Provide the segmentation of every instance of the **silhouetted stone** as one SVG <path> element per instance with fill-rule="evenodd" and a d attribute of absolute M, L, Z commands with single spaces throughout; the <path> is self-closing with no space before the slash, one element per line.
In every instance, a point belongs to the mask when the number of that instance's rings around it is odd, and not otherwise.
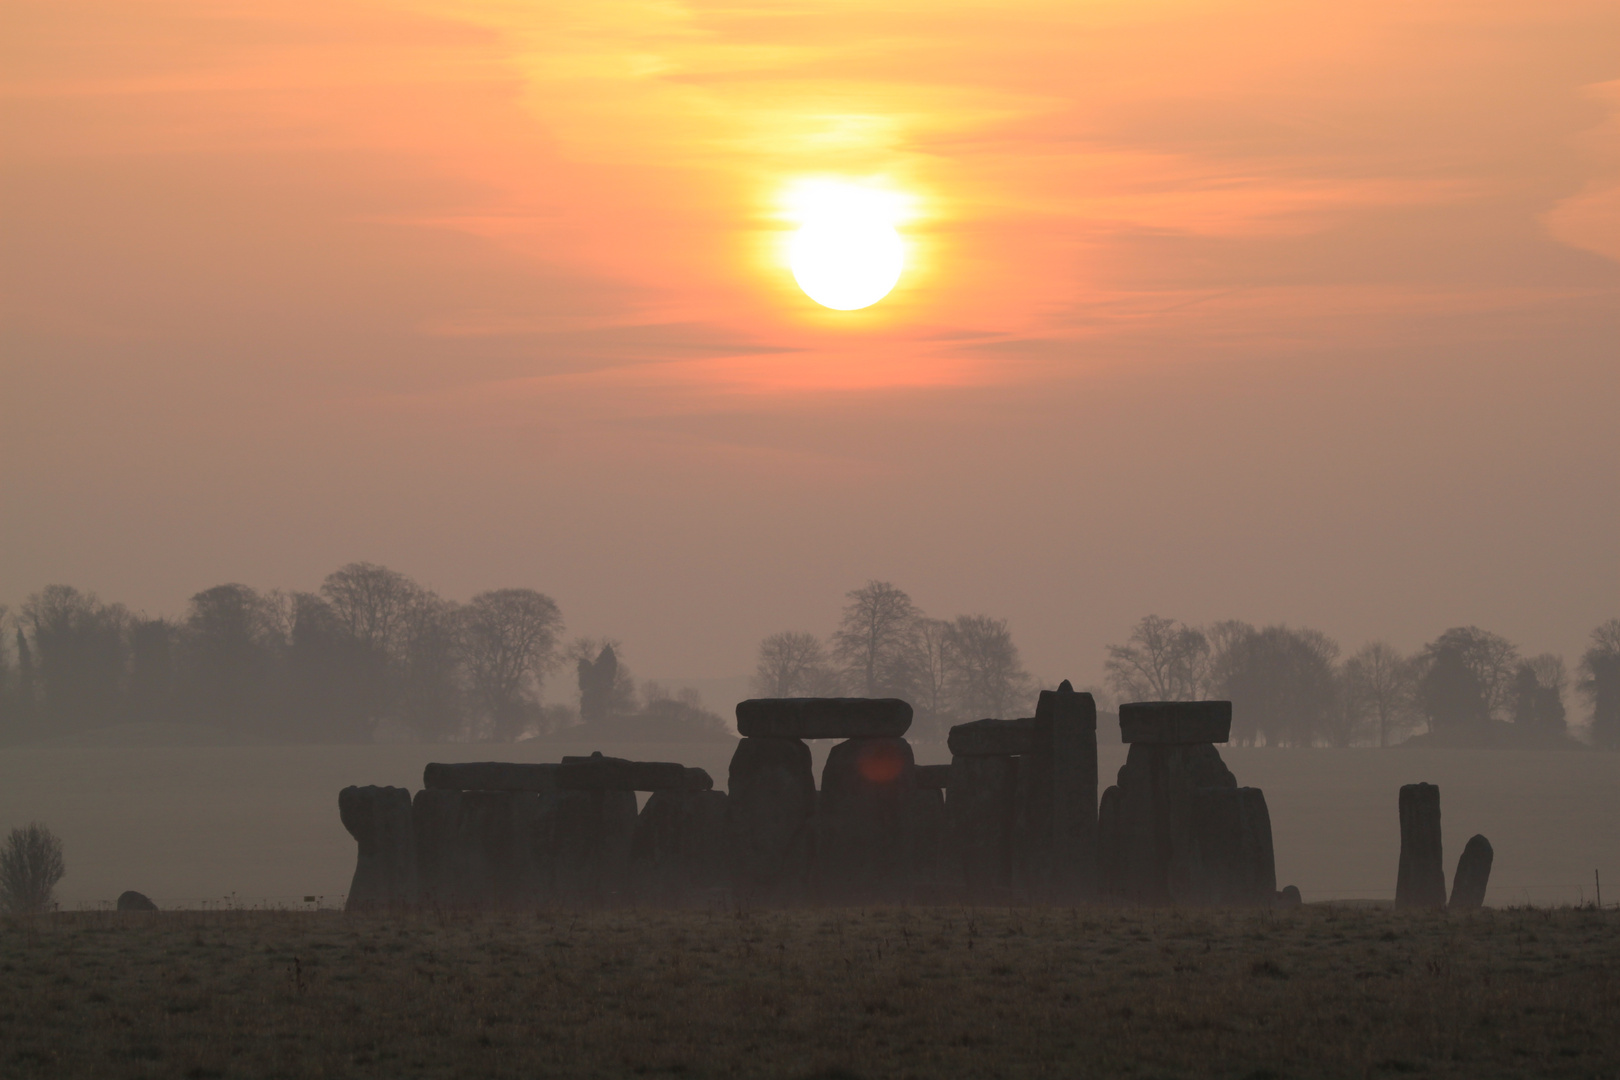
<path fill-rule="evenodd" d="M 1035 718 L 1005 719 L 985 719 L 952 726 L 948 736 L 947 745 L 954 757 L 983 756 L 1016 756 L 1033 752 L 1037 745 Z"/>
<path fill-rule="evenodd" d="M 746 737 L 739 741 L 729 767 L 727 816 L 734 892 L 739 900 L 754 903 L 798 903 L 806 899 L 814 842 L 811 822 L 816 808 L 816 793 L 809 748 L 799 739 Z"/>
<path fill-rule="evenodd" d="M 638 818 L 636 794 L 629 790 L 577 790 L 560 792 L 550 814 L 551 890 L 553 902 L 566 907 L 586 907 L 616 904 L 628 898 L 631 851 Z"/>
<path fill-rule="evenodd" d="M 559 766 L 555 764 L 540 764 L 493 762 L 470 763 L 429 763 L 424 770 L 424 787 L 433 790 L 467 790 L 553 792 L 556 788 L 555 776 Z"/>
<path fill-rule="evenodd" d="M 418 877 L 410 793 L 404 788 L 368 786 L 343 788 L 339 795 L 340 820 L 358 844 L 357 865 L 345 906 L 347 912 L 406 906 L 416 903 L 418 895 Z"/>
<path fill-rule="evenodd" d="M 915 790 L 913 750 L 904 738 L 859 738 L 842 741 L 830 749 L 824 768 L 817 809 L 816 894 L 822 902 L 848 904 L 893 901 L 903 897 L 907 876 L 906 813 L 911 795 Z"/>
<path fill-rule="evenodd" d="M 969 899 L 981 899 L 1005 893 L 1011 886 L 1012 852 L 1012 832 L 1015 821 L 1019 758 L 1007 756 L 957 756 L 953 757 L 946 803 L 947 841 L 945 848 L 947 877 L 962 885 Z"/>
<path fill-rule="evenodd" d="M 1302 906 L 1302 897 L 1298 888 L 1293 885 L 1288 885 L 1277 893 L 1273 906 L 1280 908 L 1296 908 Z"/>
<path fill-rule="evenodd" d="M 1191 702 L 1137 702 L 1122 704 L 1119 713 L 1122 742 L 1129 744 L 1201 744 L 1224 743 L 1229 740 L 1232 712 L 1231 701 L 1195 701 Z"/>
<path fill-rule="evenodd" d="M 1065 679 L 1056 691 L 1042 691 L 1038 700 L 1035 722 L 1040 741 L 1049 748 L 1051 767 L 1036 766 L 1050 784 L 1050 854 L 1046 895 L 1053 901 L 1085 901 L 1096 896 L 1098 777 L 1095 702 L 1091 694 L 1074 692 L 1071 683 Z"/>
<path fill-rule="evenodd" d="M 1477 909 L 1482 907 L 1487 888 L 1494 855 L 1492 846 L 1486 837 L 1476 834 L 1467 843 L 1457 866 L 1453 881 L 1449 907 L 1453 909 Z"/>
<path fill-rule="evenodd" d="M 1116 845 L 1110 856 L 1114 876 L 1107 888 L 1115 897 L 1129 903 L 1148 905 L 1196 902 L 1198 860 L 1194 830 L 1195 794 L 1204 788 L 1236 788 L 1236 780 L 1210 744 L 1159 744 L 1133 743 L 1119 775 L 1110 843 Z"/>
<path fill-rule="evenodd" d="M 1123 891 L 1126 877 L 1120 816 L 1121 794 L 1118 785 L 1111 785 L 1102 793 L 1098 813 L 1098 846 L 1097 869 L 1098 895 L 1102 900 L 1119 901 L 1124 899 Z"/>
<path fill-rule="evenodd" d="M 913 715 L 912 705 L 900 699 L 832 698 L 780 698 L 776 699 L 748 699 L 737 704 L 736 711 L 739 734 L 745 737 L 797 739 L 842 739 L 868 737 L 901 737 L 909 728 Z"/>
<path fill-rule="evenodd" d="M 553 812 L 560 796 L 530 791 L 425 789 L 418 792 L 412 806 L 421 901 L 425 906 L 485 910 L 530 908 L 552 901 L 554 852 Z"/>
<path fill-rule="evenodd" d="M 631 846 L 631 876 L 635 898 L 643 903 L 661 906 L 681 906 L 695 903 L 727 884 L 726 818 L 727 794 L 707 790 L 657 791 L 650 796 L 637 819 Z"/>
<path fill-rule="evenodd" d="M 940 862 L 946 827 L 945 791 L 941 788 L 919 786 L 908 795 L 905 811 L 905 874 L 908 884 L 908 895 L 928 895 L 919 891 L 921 887 L 937 883 L 940 879 Z M 949 766 L 933 766 L 932 768 L 948 770 Z"/>
<path fill-rule="evenodd" d="M 1395 904 L 1397 908 L 1440 908 L 1446 905 L 1446 887 L 1444 878 L 1439 788 L 1433 784 L 1420 783 L 1401 786 L 1399 797 L 1401 846 Z"/>
<path fill-rule="evenodd" d="M 1198 789 L 1193 796 L 1191 811 L 1194 845 L 1187 900 L 1200 904 L 1225 907 L 1272 907 L 1276 893 L 1276 878 L 1270 819 L 1262 790 L 1252 787 L 1214 787 Z"/>
<path fill-rule="evenodd" d="M 146 896 L 138 891 L 130 890 L 120 893 L 116 903 L 116 910 L 121 911 L 159 911 L 158 906 Z"/>
<path fill-rule="evenodd" d="M 659 762 L 638 762 L 604 756 L 598 751 L 589 756 L 564 756 L 556 771 L 556 785 L 559 790 L 674 791 L 690 790 L 694 782 L 708 781 L 706 787 L 712 787 L 712 781 L 702 769 L 690 770 L 680 764 Z"/>
<path fill-rule="evenodd" d="M 917 765 L 916 770 L 916 786 L 920 789 L 926 789 L 945 790 L 949 785 L 950 765 Z"/>

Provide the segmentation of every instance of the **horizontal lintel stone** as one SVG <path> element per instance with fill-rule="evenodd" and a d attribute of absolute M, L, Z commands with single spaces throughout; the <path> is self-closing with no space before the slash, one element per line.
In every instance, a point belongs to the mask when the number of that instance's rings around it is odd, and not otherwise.
<path fill-rule="evenodd" d="M 1121 704 L 1119 714 L 1122 742 L 1129 744 L 1191 744 L 1224 743 L 1229 741 L 1232 716 L 1232 703 L 1228 701 L 1186 701 L 1182 702 L 1138 702 Z"/>
<path fill-rule="evenodd" d="M 948 735 L 948 747 L 954 756 L 973 757 L 1022 755 L 1036 752 L 1038 740 L 1035 718 L 985 719 L 953 726 Z"/>
<path fill-rule="evenodd" d="M 712 780 L 704 770 L 688 768 L 677 763 L 653 762 L 639 762 L 593 754 L 589 757 L 565 756 L 557 770 L 556 786 L 563 790 L 676 791 L 691 790 L 706 790 L 713 787 Z"/>
<path fill-rule="evenodd" d="M 837 739 L 903 736 L 910 726 L 914 712 L 910 704 L 900 699 L 836 698 L 745 699 L 736 706 L 738 730 L 742 736 L 808 739 Z"/>

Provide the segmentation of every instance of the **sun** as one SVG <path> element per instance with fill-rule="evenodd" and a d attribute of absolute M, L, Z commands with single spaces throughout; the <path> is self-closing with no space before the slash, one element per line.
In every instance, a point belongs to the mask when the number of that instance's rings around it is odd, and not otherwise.
<path fill-rule="evenodd" d="M 885 298 L 897 284 L 905 265 L 905 245 L 894 224 L 902 215 L 903 201 L 891 192 L 847 182 L 820 180 L 801 183 L 787 194 L 793 217 L 802 223 L 789 244 L 789 264 L 798 286 L 815 302 L 832 310 L 849 311 L 867 308 Z"/>

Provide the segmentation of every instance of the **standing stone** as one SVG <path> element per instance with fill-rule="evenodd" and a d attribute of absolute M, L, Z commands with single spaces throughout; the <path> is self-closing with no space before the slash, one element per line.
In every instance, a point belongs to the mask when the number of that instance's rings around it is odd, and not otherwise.
<path fill-rule="evenodd" d="M 902 898 L 907 884 L 907 810 L 915 785 L 913 751 L 904 738 L 853 738 L 833 746 L 826 759 L 817 809 L 816 892 L 820 902 L 834 904 L 893 902 Z"/>
<path fill-rule="evenodd" d="M 1118 785 L 1112 785 L 1102 793 L 1098 811 L 1098 850 L 1097 865 L 1099 898 L 1106 901 L 1118 902 L 1124 900 L 1125 880 L 1125 867 L 1120 816 L 1121 793 Z"/>
<path fill-rule="evenodd" d="M 1449 905 L 1450 909 L 1480 909 L 1483 905 L 1494 856 L 1493 849 L 1486 836 L 1476 834 L 1466 844 L 1455 873 Z"/>
<path fill-rule="evenodd" d="M 631 877 L 634 896 L 637 902 L 655 906 L 682 906 L 693 904 L 726 885 L 726 793 L 708 790 L 664 791 L 653 792 L 638 817 L 631 845 Z"/>
<path fill-rule="evenodd" d="M 1050 876 L 1047 886 L 1047 896 L 1060 902 L 1088 901 L 1096 896 L 1098 773 L 1095 701 L 1090 693 L 1076 693 L 1066 679 L 1056 691 L 1042 691 L 1038 699 L 1035 721 L 1038 734 L 1050 754 Z"/>
<path fill-rule="evenodd" d="M 596 790 L 561 791 L 550 813 L 551 873 L 553 902 L 571 908 L 611 906 L 628 899 L 631 852 L 638 817 L 636 794 L 631 790 Z"/>
<path fill-rule="evenodd" d="M 1194 849 L 1191 864 L 1189 903 L 1225 907 L 1272 907 L 1276 897 L 1276 875 L 1269 813 L 1261 789 L 1214 787 L 1196 790 L 1192 803 Z"/>
<path fill-rule="evenodd" d="M 1439 788 L 1433 784 L 1420 783 L 1401 786 L 1399 797 L 1401 845 L 1395 903 L 1397 908 L 1443 908 L 1446 903 L 1446 887 L 1444 879 Z"/>
<path fill-rule="evenodd" d="M 738 743 L 729 767 L 727 811 L 734 893 L 740 903 L 797 904 L 806 899 L 814 847 L 812 821 L 816 806 L 816 792 L 809 748 L 798 738 L 744 737 Z"/>
<path fill-rule="evenodd" d="M 1008 756 L 954 756 L 951 765 L 951 777 L 946 799 L 948 876 L 952 885 L 960 884 L 969 900 L 1005 901 L 1011 897 L 1012 845 L 1020 758 Z"/>
<path fill-rule="evenodd" d="M 919 785 L 907 798 L 905 825 L 905 875 L 908 882 L 907 896 L 927 898 L 935 895 L 940 878 L 941 856 L 946 827 L 945 790 L 941 787 Z"/>
<path fill-rule="evenodd" d="M 426 788 L 417 792 L 412 804 L 412 815 L 418 863 L 421 903 L 430 908 L 455 908 L 463 906 L 464 878 L 458 857 L 462 791 L 443 789 Z"/>
<path fill-rule="evenodd" d="M 1236 781 L 1212 745 L 1191 743 L 1161 744 L 1139 742 L 1132 744 L 1118 775 L 1117 819 L 1113 829 L 1117 864 L 1116 895 L 1124 902 L 1141 905 L 1194 902 L 1197 894 L 1197 859 L 1194 826 L 1196 793 L 1205 788 L 1236 788 Z"/>
<path fill-rule="evenodd" d="M 418 901 L 419 885 L 410 793 L 405 788 L 372 786 L 362 787 L 351 786 L 341 790 L 339 797 L 340 820 L 358 843 L 357 865 L 345 906 L 345 911 L 362 911 L 410 906 Z"/>
<path fill-rule="evenodd" d="M 841 739 L 871 737 L 899 738 L 907 732 L 913 717 L 912 705 L 900 699 L 834 698 L 781 698 L 777 699 L 748 699 L 735 706 L 739 734 L 744 737 L 800 739 Z"/>

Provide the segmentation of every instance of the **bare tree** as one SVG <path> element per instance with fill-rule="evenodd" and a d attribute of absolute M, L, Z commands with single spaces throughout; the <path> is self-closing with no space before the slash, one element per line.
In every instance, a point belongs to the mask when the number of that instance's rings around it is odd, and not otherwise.
<path fill-rule="evenodd" d="M 872 580 L 862 587 L 846 594 L 848 601 L 833 639 L 836 657 L 844 663 L 851 685 L 868 697 L 880 697 L 899 692 L 903 688 L 907 655 L 911 652 L 918 610 L 906 593 L 887 582 Z"/>
<path fill-rule="evenodd" d="M 1569 679 L 1566 666 L 1561 656 L 1547 653 L 1520 662 L 1515 669 L 1510 689 L 1512 719 L 1515 724 L 1552 734 L 1564 734 L 1567 730 L 1567 710 L 1563 698 Z"/>
<path fill-rule="evenodd" d="M 404 574 L 376 564 L 357 562 L 348 564 L 328 576 L 320 587 L 320 593 L 349 634 L 368 648 L 383 656 L 398 656 L 411 610 L 418 601 L 423 589 Z"/>
<path fill-rule="evenodd" d="M 462 615 L 462 648 L 471 692 L 494 738 L 511 740 L 522 734 L 526 723 L 539 708 L 538 698 L 544 676 L 556 662 L 557 641 L 564 624 L 554 600 L 532 589 L 512 588 L 480 592 L 464 607 Z"/>
<path fill-rule="evenodd" d="M 956 665 L 953 625 L 952 621 L 919 616 L 915 621 L 911 647 L 906 659 L 905 696 L 911 701 L 918 716 L 917 730 L 925 737 L 943 738 L 950 723 L 958 717 L 958 711 L 953 696 L 953 675 Z"/>
<path fill-rule="evenodd" d="M 1029 694 L 1034 681 L 1023 668 L 1006 620 L 983 615 L 960 615 L 950 623 L 951 694 L 963 715 L 986 717 L 1004 717 L 1014 712 Z"/>
<path fill-rule="evenodd" d="M 1390 736 L 1411 725 L 1414 706 L 1414 671 L 1410 660 L 1387 642 L 1375 641 L 1364 646 L 1345 661 L 1343 671 L 1347 712 L 1373 728 L 1377 734 L 1377 746 L 1388 747 Z"/>
<path fill-rule="evenodd" d="M 68 730 L 114 724 L 119 718 L 127 655 L 127 628 L 131 617 L 123 606 L 102 604 L 94 594 L 81 592 L 71 586 L 51 585 L 30 596 L 20 610 L 31 637 L 30 673 L 40 693 L 39 707 L 48 723 Z"/>
<path fill-rule="evenodd" d="M 1578 670 L 1580 677 L 1577 688 L 1591 705 L 1590 737 L 1597 746 L 1612 748 L 1620 747 L 1620 619 L 1610 619 L 1591 633 L 1591 645 L 1584 654 Z"/>
<path fill-rule="evenodd" d="M 823 696 L 835 681 L 828 664 L 825 647 L 813 633 L 785 631 L 768 636 L 761 641 L 751 685 L 755 693 L 763 697 L 783 698 L 788 697 Z"/>
<path fill-rule="evenodd" d="M 1209 640 L 1201 631 L 1171 619 L 1150 615 L 1143 618 L 1133 630 L 1125 645 L 1109 645 L 1105 668 L 1109 684 L 1127 701 L 1153 700 L 1163 701 L 1196 700 L 1203 697 L 1210 651 Z"/>
<path fill-rule="evenodd" d="M 1487 717 L 1505 718 L 1510 714 L 1512 693 L 1511 685 L 1519 659 L 1518 649 L 1503 636 L 1472 626 L 1449 629 L 1419 653 L 1418 662 L 1427 667 L 1444 654 L 1448 660 L 1460 666 L 1477 683 Z"/>
<path fill-rule="evenodd" d="M 36 821 L 24 827 L 11 829 L 0 855 L 0 909 L 16 914 L 28 914 L 46 911 L 52 907 L 54 888 L 65 873 L 62 841 L 47 828 Z"/>
<path fill-rule="evenodd" d="M 1342 716 L 1335 662 L 1339 650 L 1337 644 L 1319 631 L 1276 625 L 1253 631 L 1233 641 L 1224 667 L 1224 683 L 1213 690 L 1233 701 L 1233 738 L 1240 742 L 1259 742 L 1262 737 L 1267 745 L 1310 746 L 1319 739 L 1348 741 L 1347 729 L 1335 726 L 1335 718 Z"/>

